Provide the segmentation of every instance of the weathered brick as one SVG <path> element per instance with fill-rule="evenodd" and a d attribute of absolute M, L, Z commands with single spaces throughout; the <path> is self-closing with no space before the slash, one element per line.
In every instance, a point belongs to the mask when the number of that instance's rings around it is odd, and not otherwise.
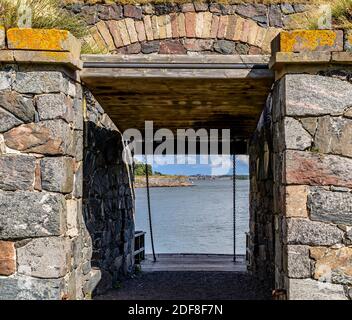
<path fill-rule="evenodd" d="M 285 201 L 286 205 L 285 212 L 286 217 L 295 217 L 308 218 L 307 204 L 308 188 L 307 186 L 286 186 Z"/>
<path fill-rule="evenodd" d="M 220 20 L 220 16 L 214 15 L 213 15 L 212 19 L 210 35 L 210 38 L 216 38 L 218 33 L 219 24 Z"/>
<path fill-rule="evenodd" d="M 107 24 L 103 21 L 99 21 L 96 25 L 97 28 L 105 43 L 109 51 L 113 51 L 115 48 L 114 40 L 113 39 L 109 31 Z"/>
<path fill-rule="evenodd" d="M 228 19 L 228 23 L 226 32 L 225 37 L 225 39 L 230 40 L 232 40 L 234 37 L 236 25 L 237 16 L 233 15 L 230 15 Z"/>
<path fill-rule="evenodd" d="M 0 155 L 0 188 L 4 190 L 14 191 L 17 190 L 32 190 L 34 185 L 35 159 L 36 158 L 32 156 L 20 155 Z"/>
<path fill-rule="evenodd" d="M 228 16 L 220 16 L 220 19 L 219 24 L 217 37 L 221 39 L 225 38 L 226 32 L 227 32 L 228 20 Z"/>
<path fill-rule="evenodd" d="M 134 20 L 130 18 L 129 18 L 125 19 L 125 21 L 127 30 L 130 40 L 131 43 L 134 43 L 138 41 L 138 38 L 137 33 L 135 27 Z"/>
<path fill-rule="evenodd" d="M 289 150 L 285 152 L 285 159 L 286 175 L 285 180 L 287 184 L 294 184 L 318 186 L 327 186 L 332 185 L 352 188 L 352 172 L 350 169 L 352 165 L 352 159 L 344 158 L 332 155 L 326 155 L 309 152 Z"/>
<path fill-rule="evenodd" d="M 196 13 L 191 12 L 187 12 L 186 14 L 185 12 L 185 22 L 186 36 L 190 38 L 192 38 L 196 37 Z"/>
<path fill-rule="evenodd" d="M 153 36 L 154 39 L 160 39 L 159 28 L 158 17 L 154 15 L 155 16 L 152 16 L 151 22 L 152 26 Z"/>
<path fill-rule="evenodd" d="M 140 41 L 141 42 L 146 40 L 146 36 L 145 32 L 144 25 L 143 21 L 135 21 L 135 27 L 138 39 L 138 41 Z"/>
<path fill-rule="evenodd" d="M 15 243 L 10 241 L 1 241 L 0 239 L 0 276 L 8 276 L 14 274 L 16 271 L 16 258 Z"/>
<path fill-rule="evenodd" d="M 179 13 L 177 17 L 177 21 L 179 37 L 185 37 L 186 35 L 186 28 L 185 15 L 183 13 Z"/>
<path fill-rule="evenodd" d="M 108 53 L 108 49 L 104 40 L 101 35 L 96 26 L 94 26 L 89 29 L 90 36 L 85 38 L 85 40 L 88 44 L 89 42 L 93 48 L 97 48 L 98 49 L 104 53 Z M 90 40 L 90 37 L 93 39 L 94 40 Z"/>
<path fill-rule="evenodd" d="M 0 191 L 0 238 L 5 239 L 17 239 L 57 235 L 64 233 L 66 217 L 65 219 L 66 205 L 64 196 L 60 194 L 41 192 L 17 191 Z"/>
<path fill-rule="evenodd" d="M 247 42 L 252 45 L 255 45 L 255 41 L 260 28 L 254 21 L 250 20 L 249 21 L 249 28 L 250 30 L 248 36 Z"/>
<path fill-rule="evenodd" d="M 122 47 L 124 45 L 122 39 L 118 26 L 117 21 L 108 21 L 106 22 L 112 37 L 114 41 L 115 47 L 118 48 Z"/>
<path fill-rule="evenodd" d="M 172 38 L 172 30 L 171 19 L 170 15 L 166 15 L 165 18 L 165 24 L 166 34 L 166 38 Z"/>
<path fill-rule="evenodd" d="M 352 194 L 348 192 L 335 192 L 327 190 L 323 188 L 315 187 L 311 187 L 308 197 L 308 207 L 310 212 L 310 216 L 312 220 L 331 222 L 338 224 L 343 224 L 352 225 Z"/>
<path fill-rule="evenodd" d="M 172 37 L 174 38 L 178 38 L 179 36 L 178 23 L 177 14 L 175 13 L 171 13 L 170 16 L 171 27 Z"/>
<path fill-rule="evenodd" d="M 237 41 L 241 40 L 242 37 L 243 27 L 245 21 L 246 20 L 239 16 L 238 15 L 235 24 L 234 31 L 233 35 L 232 40 Z"/>
<path fill-rule="evenodd" d="M 4 49 L 5 47 L 5 28 L 2 26 L 0 26 L 0 49 Z"/>
<path fill-rule="evenodd" d="M 154 40 L 153 34 L 152 23 L 150 17 L 151 16 L 144 16 L 143 19 L 146 36 L 146 38 L 149 42 L 150 41 Z"/>
<path fill-rule="evenodd" d="M 129 45 L 131 43 L 129 35 L 127 29 L 125 21 L 127 19 L 125 19 L 117 21 L 119 32 L 120 30 L 120 35 L 124 46 Z"/>
<path fill-rule="evenodd" d="M 164 15 L 162 16 L 158 16 L 157 19 L 158 23 L 159 37 L 161 39 L 166 39 L 166 16 Z"/>
<path fill-rule="evenodd" d="M 69 193 L 73 190 L 73 166 L 74 164 L 72 158 L 68 157 L 56 157 L 54 158 L 45 158 L 41 160 L 41 174 L 42 188 L 45 190 L 54 192 Z"/>
<path fill-rule="evenodd" d="M 201 36 L 203 38 L 210 38 L 211 33 L 212 17 L 213 16 L 212 13 L 208 12 L 204 12 L 203 15 L 203 28 Z"/>

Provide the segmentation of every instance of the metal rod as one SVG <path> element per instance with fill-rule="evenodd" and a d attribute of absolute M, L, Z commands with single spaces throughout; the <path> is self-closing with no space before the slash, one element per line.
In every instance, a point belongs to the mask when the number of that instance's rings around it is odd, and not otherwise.
<path fill-rule="evenodd" d="M 147 196 L 148 208 L 149 224 L 151 241 L 153 257 L 154 262 L 156 262 L 156 256 L 154 246 L 153 230 L 152 225 L 152 217 L 151 210 L 150 197 L 149 182 L 149 178 L 148 165 L 147 160 L 145 164 L 146 176 L 146 180 Z"/>
<path fill-rule="evenodd" d="M 135 68 L 158 69 L 259 69 L 268 70 L 269 68 L 268 64 L 262 63 L 199 63 L 129 63 L 123 62 L 119 63 L 113 62 L 84 62 L 83 65 L 84 68 Z"/>
<path fill-rule="evenodd" d="M 234 151 L 233 153 L 233 259 L 235 263 L 236 261 L 236 155 Z"/>

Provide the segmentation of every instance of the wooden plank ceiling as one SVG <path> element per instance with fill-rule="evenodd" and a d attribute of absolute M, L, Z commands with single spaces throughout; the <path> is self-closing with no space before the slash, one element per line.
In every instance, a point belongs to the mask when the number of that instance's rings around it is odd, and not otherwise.
<path fill-rule="evenodd" d="M 131 128 L 135 128 L 144 131 L 145 121 L 153 121 L 155 130 L 162 128 L 167 128 L 172 130 L 193 128 L 218 129 L 230 128 L 237 139 L 248 139 L 254 131 L 273 82 L 273 74 L 263 66 L 267 63 L 267 57 L 261 56 L 248 56 L 244 58 L 239 56 L 203 56 L 199 57 L 179 56 L 174 58 L 159 56 L 148 57 L 124 56 L 85 56 L 85 67 L 81 73 L 81 78 L 110 117 L 121 131 Z"/>

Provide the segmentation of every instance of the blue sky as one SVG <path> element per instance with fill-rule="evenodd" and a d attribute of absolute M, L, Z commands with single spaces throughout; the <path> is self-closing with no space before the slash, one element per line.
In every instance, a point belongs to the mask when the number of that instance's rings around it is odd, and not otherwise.
<path fill-rule="evenodd" d="M 201 174 L 204 175 L 217 175 L 232 174 L 232 159 L 228 156 L 221 158 L 217 156 L 211 159 L 212 164 L 201 164 L 200 162 L 201 160 L 199 156 L 195 157 L 188 158 L 187 160 L 191 162 L 191 164 L 159 164 L 166 160 L 170 162 L 175 158 L 173 156 L 169 156 L 166 158 L 161 159 L 158 157 L 155 158 L 153 164 L 153 170 L 158 171 L 164 174 L 189 175 Z M 249 171 L 248 166 L 248 156 L 237 156 L 237 174 L 248 174 Z M 145 161 L 140 155 L 135 158 L 139 161 Z M 185 156 L 180 157 L 181 163 L 185 160 Z M 153 162 L 150 159 L 148 162 L 149 163 Z"/>

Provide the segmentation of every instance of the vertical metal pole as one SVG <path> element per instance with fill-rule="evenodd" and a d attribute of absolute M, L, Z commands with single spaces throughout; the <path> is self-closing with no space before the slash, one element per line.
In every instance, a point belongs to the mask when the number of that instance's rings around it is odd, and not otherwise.
<path fill-rule="evenodd" d="M 149 180 L 149 178 L 148 165 L 147 160 L 145 164 L 146 176 L 146 180 L 147 196 L 148 208 L 149 224 L 151 241 L 153 257 L 154 262 L 156 262 L 156 256 L 154 246 L 153 232 L 152 223 L 151 207 L 150 200 Z"/>
<path fill-rule="evenodd" d="M 235 263 L 236 261 L 236 158 L 235 151 L 233 151 L 233 256 L 234 254 L 233 259 Z"/>

